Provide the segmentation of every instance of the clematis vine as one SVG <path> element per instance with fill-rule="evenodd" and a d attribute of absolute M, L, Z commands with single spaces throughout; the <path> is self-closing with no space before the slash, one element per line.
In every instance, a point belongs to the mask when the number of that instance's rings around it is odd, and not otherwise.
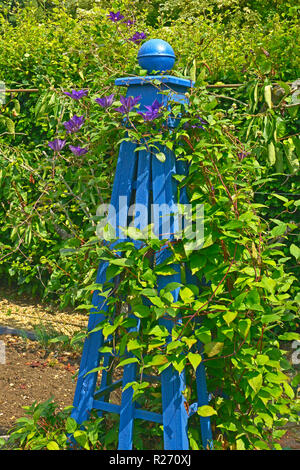
<path fill-rule="evenodd" d="M 125 18 L 124 15 L 121 14 L 119 10 L 117 13 L 115 13 L 111 11 L 107 16 L 112 22 L 117 22 Z"/>
<path fill-rule="evenodd" d="M 63 123 L 64 126 L 67 131 L 67 133 L 73 133 L 77 132 L 81 128 L 85 121 L 84 116 L 80 116 L 74 115 L 70 120 Z"/>
<path fill-rule="evenodd" d="M 159 115 L 159 110 L 163 105 L 159 103 L 157 99 L 155 99 L 151 106 L 146 106 L 144 107 L 148 110 L 144 113 L 138 110 L 138 114 L 140 114 L 144 119 L 144 121 L 151 121 L 158 117 Z"/>
<path fill-rule="evenodd" d="M 66 143 L 66 140 L 60 139 L 55 139 L 55 140 L 48 142 L 49 147 L 53 150 L 55 151 L 53 152 L 58 152 L 62 150 Z"/>
<path fill-rule="evenodd" d="M 202 126 L 204 126 L 208 124 L 208 122 L 200 117 L 199 115 L 195 116 L 195 118 L 199 121 L 191 125 L 190 123 L 186 123 L 182 126 L 187 129 L 188 128 L 198 128 L 204 130 L 206 129 Z"/>
<path fill-rule="evenodd" d="M 69 148 L 74 155 L 79 157 L 85 155 L 88 151 L 88 149 L 83 147 L 69 145 Z"/>
<path fill-rule="evenodd" d="M 96 101 L 101 107 L 106 108 L 110 107 L 112 104 L 114 100 L 114 94 L 111 94 L 111 95 L 101 98 L 99 98 L 95 99 L 95 103 Z"/>
<path fill-rule="evenodd" d="M 136 22 L 133 20 L 128 19 L 122 22 L 123 23 L 127 25 L 127 26 L 131 26 Z"/>
<path fill-rule="evenodd" d="M 131 96 L 127 97 L 127 98 L 123 96 L 120 97 L 120 101 L 122 105 L 121 107 L 116 108 L 116 111 L 121 113 L 124 114 L 128 114 L 136 105 L 140 99 L 141 97 L 141 95 L 140 95 L 136 97 L 135 98 Z"/>
<path fill-rule="evenodd" d="M 77 100 L 81 99 L 82 97 L 87 95 L 88 91 L 86 90 L 81 90 L 75 91 L 77 90 L 72 89 L 71 93 L 69 92 L 62 92 L 66 95 L 70 96 L 72 99 Z"/>
<path fill-rule="evenodd" d="M 146 39 L 147 35 L 143 32 L 139 33 L 141 32 L 137 32 L 130 38 L 128 39 L 136 44 L 139 44 L 142 40 Z"/>
<path fill-rule="evenodd" d="M 241 161 L 249 155 L 250 155 L 250 152 L 241 151 L 243 152 L 239 152 L 237 155 L 239 160 Z"/>

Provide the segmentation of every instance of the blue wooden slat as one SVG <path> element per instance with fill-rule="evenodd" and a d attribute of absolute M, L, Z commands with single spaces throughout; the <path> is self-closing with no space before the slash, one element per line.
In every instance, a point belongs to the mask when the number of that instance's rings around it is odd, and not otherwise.
<path fill-rule="evenodd" d="M 99 348 L 101 348 L 103 344 L 103 336 L 101 331 L 93 332 L 85 339 L 76 387 L 73 404 L 73 409 L 71 415 L 78 423 L 81 423 L 87 419 L 89 413 L 92 408 L 93 398 L 98 373 L 97 372 L 85 375 L 90 371 L 99 366 L 100 357 Z M 100 322 L 104 320 L 105 315 L 96 313 L 97 308 L 93 308 L 90 313 L 88 325 L 88 331 L 93 330 Z M 103 263 L 98 271 L 96 282 L 100 284 L 105 282 L 106 274 L 108 263 Z M 107 310 L 104 298 L 99 296 L 97 292 L 94 292 L 93 299 L 93 303 L 95 306 L 103 304 L 102 310 Z"/>
<path fill-rule="evenodd" d="M 133 390 L 131 386 L 124 391 L 122 391 L 121 407 L 120 412 L 119 436 L 118 449 L 121 450 L 131 450 L 133 443 L 133 431 L 134 421 L 135 403 L 133 400 Z M 123 376 L 123 389 L 126 384 L 132 382 L 136 380 L 136 364 L 134 363 L 128 365 L 124 367 Z"/>
<path fill-rule="evenodd" d="M 163 424 L 163 418 L 162 414 L 157 413 L 148 411 L 146 410 L 135 409 L 134 416 L 134 418 L 138 419 L 145 420 L 158 423 Z"/>
<path fill-rule="evenodd" d="M 123 233 L 120 227 L 124 227 L 127 226 L 128 209 L 129 208 L 133 185 L 133 178 L 135 169 L 137 154 L 135 151 L 136 145 L 130 142 L 122 142 L 120 148 L 116 171 L 111 200 L 111 205 L 114 209 L 116 213 L 116 237 L 121 240 L 124 239 Z M 113 211 L 108 214 L 108 222 L 112 224 L 113 218 Z"/>
<path fill-rule="evenodd" d="M 207 389 L 205 367 L 202 361 L 197 368 L 196 373 L 196 382 L 198 403 L 198 407 L 208 405 L 209 402 Z M 202 443 L 204 449 L 213 449 L 213 441 L 212 434 L 210 417 L 200 417 L 200 423 Z M 193 276 L 190 271 L 186 268 L 186 276 L 187 282 L 199 286 L 200 283 L 196 276 Z M 196 345 L 197 349 L 197 352 L 201 353 L 203 349 L 203 346 L 199 340 Z"/>
<path fill-rule="evenodd" d="M 149 173 L 150 157 L 148 153 L 143 151 L 138 153 L 137 181 L 135 197 L 135 202 L 137 211 L 145 209 L 145 214 L 139 214 L 136 220 L 134 217 L 134 227 L 135 227 L 141 230 L 147 226 L 148 222 L 149 181 Z M 135 403 L 133 400 L 133 388 L 129 386 L 122 394 L 120 417 L 118 450 L 131 450 L 133 443 L 133 431 L 135 411 Z M 123 373 L 123 388 L 129 383 L 136 380 L 136 363 L 125 365 Z M 140 241 L 133 241 L 133 242 L 137 249 L 140 245 Z M 139 328 L 138 325 L 135 330 Z"/>
<path fill-rule="evenodd" d="M 134 418 L 148 421 L 152 422 L 156 422 L 162 424 L 163 420 L 162 415 L 158 413 L 152 412 L 146 411 L 148 410 L 135 409 L 134 414 Z M 98 400 L 94 400 L 93 403 L 93 408 L 98 410 L 101 411 L 110 412 L 118 414 L 120 414 L 121 410 L 121 406 L 116 404 L 108 403 L 105 401 Z"/>
<path fill-rule="evenodd" d="M 119 414 L 120 412 L 121 406 L 119 405 L 114 404 L 99 400 L 93 400 L 93 408 L 101 411 L 110 412 Z"/>
<path fill-rule="evenodd" d="M 88 414 L 92 407 L 94 393 L 98 374 L 97 372 L 86 375 L 86 374 L 99 366 L 100 356 L 99 350 L 103 344 L 103 336 L 100 330 L 89 335 L 85 340 L 73 404 L 72 416 L 79 424 L 88 418 Z M 120 148 L 115 178 L 112 192 L 111 205 L 115 209 L 116 221 L 114 221 L 114 215 L 113 211 L 109 211 L 108 218 L 108 222 L 116 226 L 116 235 L 124 238 L 122 233 L 118 227 L 119 225 L 126 226 L 127 222 L 127 214 L 130 201 L 132 186 L 134 167 L 136 156 L 134 150 L 136 145 L 129 142 L 123 142 Z M 88 331 L 93 330 L 99 323 L 105 319 L 105 315 L 94 313 L 100 309 L 107 312 L 106 299 L 98 295 L 98 291 L 94 291 L 92 302 L 94 306 L 91 310 L 88 326 Z M 108 266 L 108 262 L 101 262 L 99 265 L 96 282 L 102 285 L 106 280 L 106 271 Z M 125 200 L 120 204 L 119 196 L 127 196 L 126 203 L 124 204 Z M 106 385 L 106 377 L 104 373 L 103 387 Z"/>
<path fill-rule="evenodd" d="M 189 445 L 187 431 L 188 415 L 184 406 L 184 398 L 182 393 L 185 388 L 185 379 L 184 372 L 180 374 L 170 366 L 162 372 L 161 377 L 163 416 L 164 438 L 164 448 L 167 450 L 185 450 L 189 449 Z M 177 223 L 175 218 L 169 215 L 175 210 L 176 198 L 176 186 L 172 175 L 176 174 L 175 158 L 173 154 L 164 149 L 166 156 L 166 162 L 160 162 L 154 155 L 152 158 L 153 192 L 153 203 L 159 205 L 161 209 L 161 218 L 155 222 L 159 225 L 154 231 L 159 234 L 160 239 L 174 239 L 173 233 L 177 230 Z M 159 276 L 158 281 L 158 289 L 160 290 L 167 284 L 171 282 L 180 282 L 180 273 L 179 266 L 171 265 L 178 273 L 168 276 Z M 156 254 L 156 263 L 160 264 L 171 254 L 165 249 Z M 174 324 L 172 320 L 165 319 L 161 319 L 160 324 L 164 325 L 170 333 Z M 179 289 L 172 291 L 174 301 L 178 299 Z M 165 233 L 166 220 L 169 220 L 169 234 Z"/>

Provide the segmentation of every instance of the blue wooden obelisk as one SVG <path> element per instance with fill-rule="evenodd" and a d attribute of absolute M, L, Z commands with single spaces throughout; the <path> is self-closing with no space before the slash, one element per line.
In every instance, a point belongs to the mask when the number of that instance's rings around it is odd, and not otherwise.
<path fill-rule="evenodd" d="M 122 379 L 112 382 L 112 374 L 108 367 L 111 358 L 109 353 L 99 352 L 104 343 L 101 329 L 89 334 L 85 340 L 73 405 L 72 416 L 79 424 L 88 419 L 91 409 L 96 409 L 99 413 L 107 412 L 120 414 L 118 450 L 131 450 L 133 445 L 133 428 L 135 418 L 159 423 L 163 425 L 164 437 L 164 450 L 189 450 L 188 431 L 188 419 L 199 407 L 208 403 L 204 365 L 201 362 L 196 371 L 197 402 L 186 407 L 184 393 L 185 387 L 185 372 L 179 373 L 170 365 L 157 377 L 143 375 L 143 380 L 161 382 L 162 413 L 140 409 L 133 399 L 133 390 L 130 386 L 123 391 L 120 406 L 109 402 L 110 392 L 119 386 L 125 387 L 128 383 L 138 380 L 136 363 L 131 363 L 124 366 Z M 129 206 L 133 203 L 147 208 L 149 216 L 134 221 L 135 227 L 141 230 L 148 226 L 152 206 L 160 207 L 160 213 L 154 231 L 160 239 L 172 240 L 178 228 L 174 208 L 178 203 L 183 204 L 188 203 L 186 190 L 180 190 L 179 201 L 175 175 L 188 173 L 184 162 L 176 160 L 173 152 L 166 148 L 162 149 L 165 155 L 165 161 L 160 161 L 151 151 L 143 150 L 135 151 L 138 145 L 124 140 L 120 147 L 111 199 L 111 207 L 115 210 L 108 214 L 108 223 L 114 227 L 116 235 L 115 250 L 118 243 L 126 239 L 121 227 L 128 227 L 129 215 Z M 150 73 L 154 71 L 160 74 L 141 77 L 128 77 L 116 79 L 115 85 L 127 87 L 127 97 L 140 97 L 140 111 L 146 111 L 145 106 L 151 106 L 155 100 L 164 105 L 171 101 L 181 103 L 187 103 L 186 93 L 193 84 L 190 80 L 179 78 L 165 74 L 173 67 L 175 60 L 174 52 L 171 46 L 163 40 L 153 39 L 144 43 L 139 50 L 138 57 L 140 66 Z M 93 307 L 89 316 L 88 331 L 94 330 L 105 317 L 104 313 L 96 313 L 107 311 L 106 297 L 95 291 L 93 295 Z M 200 421 L 202 444 L 204 449 L 212 449 L 212 436 L 209 418 L 202 417 Z M 180 283 L 181 277 L 179 266 L 172 265 L 175 274 L 159 277 L 157 287 L 159 291 L 172 282 Z M 108 262 L 102 262 L 99 266 L 96 282 L 101 285 L 108 281 L 106 277 Z M 164 262 L 170 255 L 169 250 L 164 249 L 154 254 L 156 265 Z M 159 324 L 165 326 L 170 333 L 174 325 L 174 319 L 168 318 L 159 319 Z M 96 388 L 98 372 L 88 372 L 99 367 L 100 361 L 103 361 L 100 389 Z M 170 233 L 166 236 L 164 232 L 165 218 L 169 219 Z M 179 288 L 171 292 L 175 301 L 179 298 Z M 137 323 L 136 330 L 139 331 L 139 319 Z M 168 126 L 172 127 L 171 119 Z"/>

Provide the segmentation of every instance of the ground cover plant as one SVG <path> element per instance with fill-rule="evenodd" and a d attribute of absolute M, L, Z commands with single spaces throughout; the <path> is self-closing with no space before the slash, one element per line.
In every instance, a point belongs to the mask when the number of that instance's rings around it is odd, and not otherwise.
<path fill-rule="evenodd" d="M 0 274 L 23 290 L 57 300 L 62 307 L 82 305 L 88 311 L 92 291 L 111 287 L 94 285 L 99 260 L 110 260 L 110 274 L 121 276 L 118 288 L 109 299 L 109 316 L 100 326 L 105 336 L 115 335 L 117 352 L 122 356 L 126 347 L 133 353 L 140 371 L 155 369 L 158 373 L 171 363 L 177 371 L 187 370 L 187 403 L 194 402 L 194 373 L 201 360 L 205 362 L 211 399 L 209 409 L 198 411 L 212 416 L 217 447 L 236 449 L 256 449 L 279 448 L 277 442 L 284 432 L 281 428 L 289 421 L 297 421 L 298 406 L 295 395 L 300 376 L 290 379 L 291 366 L 280 341 L 298 341 L 299 289 L 299 186 L 298 182 L 299 156 L 297 78 L 299 74 L 295 46 L 298 32 L 296 3 L 273 2 L 266 9 L 255 2 L 214 1 L 199 10 L 198 2 L 124 2 L 93 2 L 74 9 L 66 2 L 64 9 L 54 1 L 16 10 L 8 2 L 1 15 L 1 46 L 0 77 L 9 88 L 39 88 L 39 94 L 10 94 L 1 108 L 1 229 Z M 190 201 L 205 204 L 205 235 L 203 249 L 192 251 L 186 239 L 168 245 L 172 256 L 161 267 L 152 266 L 146 254 L 163 246 L 158 241 L 143 239 L 144 247 L 138 251 L 131 242 L 124 243 L 122 256 L 104 246 L 94 234 L 99 220 L 96 214 L 98 204 L 109 201 L 117 152 L 126 130 L 131 140 L 142 142 L 146 134 L 149 147 L 157 142 L 181 159 L 189 162 L 189 177 L 176 176 L 182 187 L 186 187 Z M 171 110 L 152 108 L 147 116 L 139 114 L 139 103 L 126 103 L 122 97 L 125 91 L 114 88 L 114 78 L 129 75 L 144 75 L 135 58 L 142 41 L 159 36 L 171 43 L 178 57 L 173 74 L 192 78 L 196 83 L 189 95 L 189 107 L 172 105 L 172 116 L 182 116 L 179 126 L 170 134 L 164 125 Z M 171 284 L 159 294 L 155 288 L 158 276 L 172 276 L 174 263 L 189 267 L 197 282 L 187 279 L 180 287 L 180 299 L 174 303 Z M 167 333 L 157 322 L 166 311 L 172 318 L 181 315 L 182 325 L 174 324 L 171 341 L 166 345 Z M 127 305 L 141 322 L 140 335 L 128 331 L 128 316 L 115 303 Z M 133 384 L 136 398 L 142 400 L 157 393 L 142 381 Z M 198 424 L 195 420 L 190 431 L 190 444 L 193 449 L 200 449 Z M 53 433 L 41 446 L 62 448 L 67 444 Z M 200 340 L 205 350 L 202 357 L 193 347 Z M 139 431 L 136 435 L 136 447 L 146 446 Z M 154 428 L 152 432 L 155 446 L 162 431 Z M 123 116 L 129 120 L 130 126 L 124 129 Z M 117 435 L 111 430 L 111 444 Z M 164 151 L 156 156 L 164 161 Z M 200 286 L 204 273 L 207 283 Z M 82 441 L 89 446 L 86 434 Z"/>

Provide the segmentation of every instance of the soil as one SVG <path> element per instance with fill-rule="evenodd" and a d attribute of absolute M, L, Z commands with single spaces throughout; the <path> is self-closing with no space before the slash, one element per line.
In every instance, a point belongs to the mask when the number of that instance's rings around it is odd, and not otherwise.
<path fill-rule="evenodd" d="M 4 334 L 1 338 L 5 345 L 5 364 L 0 364 L 0 435 L 7 435 L 8 431 L 12 428 L 17 419 L 25 415 L 25 411 L 22 407 L 30 405 L 35 402 L 42 402 L 52 397 L 59 406 L 59 409 L 72 405 L 75 390 L 76 380 L 74 376 L 79 367 L 80 357 L 78 353 L 64 352 L 57 353 L 53 352 L 48 352 L 36 342 L 17 337 Z"/>
<path fill-rule="evenodd" d="M 24 407 L 36 402 L 42 402 L 52 397 L 60 409 L 72 405 L 76 383 L 76 376 L 80 363 L 80 353 L 65 351 L 53 344 L 49 347 L 45 347 L 46 341 L 55 336 L 64 335 L 70 337 L 76 332 L 87 327 L 88 316 L 68 308 L 63 312 L 56 307 L 42 302 L 25 295 L 19 296 L 16 290 L 5 287 L 0 287 L 0 329 L 5 331 L 5 327 L 32 332 L 42 341 L 33 341 L 23 337 L 1 334 L 0 341 L 4 341 L 0 346 L 0 435 L 6 435 L 18 418 L 25 415 Z M 4 343 L 5 349 L 5 362 L 1 356 L 1 351 Z"/>
<path fill-rule="evenodd" d="M 15 423 L 18 418 L 25 416 L 24 406 L 31 406 L 34 402 L 39 403 L 52 398 L 60 410 L 68 406 L 72 406 L 81 356 L 81 350 L 72 348 L 66 349 L 57 343 L 49 343 L 49 339 L 60 335 L 64 335 L 70 338 L 77 332 L 87 328 L 88 316 L 71 309 L 62 312 L 57 307 L 44 304 L 38 300 L 25 295 L 19 296 L 16 290 L 0 287 L 0 435 L 5 436 Z M 112 392 L 110 402 L 120 404 L 121 390 L 119 389 Z M 1 334 L 8 331 L 18 330 L 22 335 Z M 28 332 L 39 340 L 32 340 L 25 337 Z M 120 378 L 120 370 L 114 376 L 114 380 Z M 102 376 L 99 373 L 98 385 Z"/>
<path fill-rule="evenodd" d="M 24 337 L 0 334 L 0 436 L 7 435 L 17 419 L 25 415 L 24 406 L 30 406 L 35 402 L 40 403 L 52 397 L 60 409 L 72 406 L 76 383 L 76 374 L 79 368 L 81 356 L 80 352 L 68 351 L 53 345 L 49 348 L 38 341 L 33 341 Z M 42 328 L 46 335 L 63 334 L 70 336 L 75 332 L 87 326 L 88 316 L 72 311 L 63 312 L 50 306 L 46 306 L 25 296 L 20 297 L 13 291 L 0 288 L 0 327 L 5 326 L 12 328 L 24 329 L 36 333 L 37 328 Z M 295 450 L 300 450 L 300 427 L 291 423 L 287 428 L 287 432 L 280 442 L 283 448 Z M 120 391 L 112 392 L 112 402 L 120 403 Z M 3 359 L 3 342 L 5 347 L 5 355 Z"/>

